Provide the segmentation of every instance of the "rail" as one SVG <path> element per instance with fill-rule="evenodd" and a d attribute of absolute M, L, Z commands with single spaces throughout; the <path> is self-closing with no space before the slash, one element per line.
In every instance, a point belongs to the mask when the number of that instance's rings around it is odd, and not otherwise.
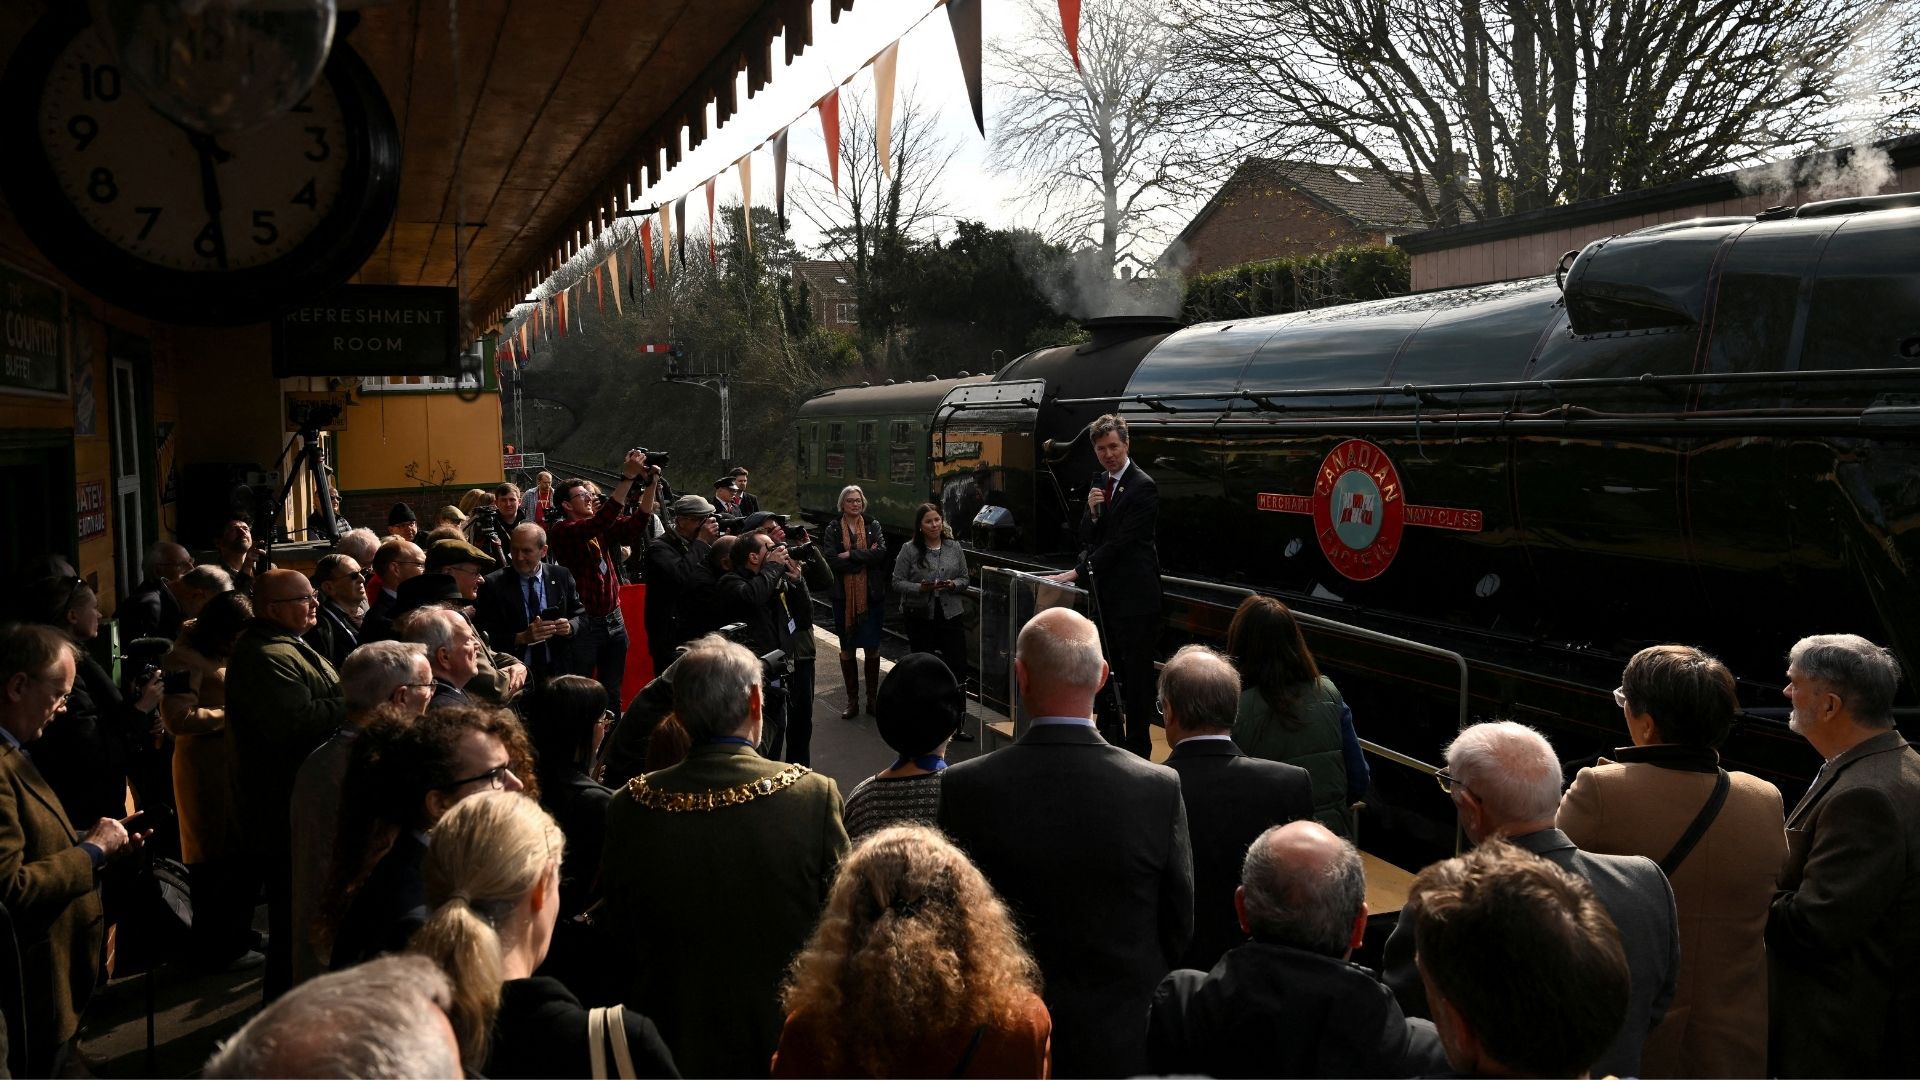
<path fill-rule="evenodd" d="M 1457 652 L 1425 643 L 1403 638 L 1306 612 L 1293 610 L 1296 620 L 1377 643 L 1390 645 L 1452 661 L 1456 666 L 1459 674 L 1457 729 L 1464 729 L 1467 725 L 1469 706 L 1469 667 L 1464 657 Z M 1165 583 L 1248 596 L 1259 595 L 1255 590 L 1209 581 L 1164 575 L 1161 580 Z M 1391 760 L 1432 773 L 1439 771 L 1435 767 L 1381 748 L 1374 748 L 1363 742 L 1363 746 L 1372 749 Z"/>

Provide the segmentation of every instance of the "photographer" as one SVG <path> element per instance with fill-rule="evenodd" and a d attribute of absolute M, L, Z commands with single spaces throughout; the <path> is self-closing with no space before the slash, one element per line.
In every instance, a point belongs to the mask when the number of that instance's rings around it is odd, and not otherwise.
<path fill-rule="evenodd" d="M 526 519 L 522 512 L 522 493 L 518 486 L 506 481 L 493 489 L 490 504 L 484 503 L 477 505 L 470 513 L 466 528 L 467 535 L 471 543 L 495 559 L 497 564 L 505 566 L 510 558 L 512 529 Z"/>
<path fill-rule="evenodd" d="M 744 624 L 747 647 L 764 660 L 777 652 L 782 657 L 778 672 L 767 672 L 763 705 L 766 757 L 781 758 L 787 732 L 787 657 L 791 655 L 796 620 L 790 610 L 790 584 L 800 582 L 801 568 L 793 562 L 785 548 L 776 548 L 766 535 L 755 532 L 739 537 L 730 552 L 731 571 L 720 577 L 716 585 L 722 619 Z"/>
<path fill-rule="evenodd" d="M 799 764 L 811 764 L 809 751 L 812 726 L 812 706 L 816 685 L 817 644 L 814 638 L 812 596 L 816 592 L 828 593 L 835 582 L 830 566 L 799 523 L 788 530 L 784 516 L 762 511 L 750 514 L 743 523 L 747 531 L 763 533 L 779 548 L 784 547 L 792 561 L 801 567 L 801 577 L 789 582 L 787 605 L 795 620 L 791 649 L 792 673 L 788 679 L 789 704 L 786 761 Z"/>
<path fill-rule="evenodd" d="M 625 454 L 622 481 L 614 487 L 610 497 L 603 498 L 591 482 L 580 478 L 566 479 L 555 490 L 563 518 L 550 526 L 549 537 L 553 559 L 572 573 L 586 613 L 581 632 L 575 639 L 571 670 L 597 678 L 619 702 L 629 639 L 618 605 L 617 545 L 645 543 L 653 517 L 660 474 L 657 466 L 648 466 L 645 451 L 634 449 Z M 633 513 L 627 513 L 627 497 L 638 481 L 642 487 Z"/>
<path fill-rule="evenodd" d="M 646 546 L 643 556 L 643 576 L 647 585 L 645 619 L 649 653 L 655 673 L 663 672 L 674 658 L 676 648 L 697 635 L 690 606 L 693 597 L 713 581 L 704 568 L 705 556 L 719 533 L 713 506 L 704 498 L 688 494 L 672 501 L 667 508 L 673 527 Z"/>

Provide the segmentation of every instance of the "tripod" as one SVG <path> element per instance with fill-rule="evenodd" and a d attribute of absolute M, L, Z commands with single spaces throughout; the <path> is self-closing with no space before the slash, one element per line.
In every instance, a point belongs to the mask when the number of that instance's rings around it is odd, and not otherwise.
<path fill-rule="evenodd" d="M 332 491 L 325 466 L 324 453 L 320 440 L 320 427 L 330 419 L 310 414 L 301 429 L 289 439 L 281 454 L 281 461 L 292 455 L 297 441 L 305 440 L 299 456 L 294 456 L 272 506 L 273 523 L 266 531 L 266 554 L 263 560 L 270 565 L 273 542 L 288 498 L 299 480 L 303 469 L 312 474 L 318 497 L 318 512 L 321 516 L 329 543 L 334 538 L 336 523 L 332 505 Z"/>

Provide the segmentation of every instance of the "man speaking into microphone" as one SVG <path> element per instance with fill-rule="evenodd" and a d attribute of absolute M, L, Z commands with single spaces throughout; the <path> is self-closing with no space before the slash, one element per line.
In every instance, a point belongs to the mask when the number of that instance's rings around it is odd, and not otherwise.
<path fill-rule="evenodd" d="M 1094 420 L 1087 429 L 1102 471 L 1092 476 L 1080 528 L 1083 556 L 1079 566 L 1054 577 L 1060 582 L 1081 584 L 1092 592 L 1097 625 L 1105 639 L 1103 645 L 1123 697 L 1124 719 L 1115 714 L 1115 696 L 1108 687 L 1095 698 L 1099 729 L 1109 740 L 1145 758 L 1150 756 L 1156 680 L 1153 663 L 1161 619 L 1162 597 L 1156 542 L 1158 495 L 1155 481 L 1129 458 L 1129 429 L 1123 418 L 1109 413 Z"/>

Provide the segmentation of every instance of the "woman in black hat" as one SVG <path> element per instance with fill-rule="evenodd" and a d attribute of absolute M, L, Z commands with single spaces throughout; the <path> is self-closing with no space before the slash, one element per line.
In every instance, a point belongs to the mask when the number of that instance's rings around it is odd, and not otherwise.
<path fill-rule="evenodd" d="M 859 783 L 845 799 L 843 815 L 850 840 L 892 825 L 921 824 L 934 825 L 939 804 L 941 772 L 946 768 L 945 754 L 948 741 L 965 717 L 965 695 L 947 665 L 933 654 L 913 653 L 900 659 L 880 685 L 875 715 L 877 731 L 898 756 L 889 768 Z"/>

